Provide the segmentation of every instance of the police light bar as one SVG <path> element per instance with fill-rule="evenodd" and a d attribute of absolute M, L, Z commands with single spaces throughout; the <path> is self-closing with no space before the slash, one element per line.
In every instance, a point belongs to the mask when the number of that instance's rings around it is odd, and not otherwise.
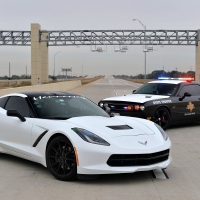
<path fill-rule="evenodd" d="M 163 77 L 158 77 L 158 80 L 177 80 L 190 81 L 194 81 L 194 78 L 189 77 L 181 78 L 177 78 Z"/>

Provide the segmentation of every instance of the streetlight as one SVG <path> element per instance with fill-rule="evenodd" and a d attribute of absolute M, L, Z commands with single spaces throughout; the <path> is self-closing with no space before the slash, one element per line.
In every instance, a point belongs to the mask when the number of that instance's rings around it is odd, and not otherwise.
<path fill-rule="evenodd" d="M 146 52 L 148 52 L 147 48 L 146 47 L 146 39 L 145 41 L 146 37 L 146 27 L 141 21 L 137 19 L 133 19 L 133 21 L 138 21 L 143 27 L 145 31 L 144 33 L 145 47 L 143 51 L 145 55 L 145 59 L 144 72 L 144 76 L 145 74 L 144 79 L 144 84 L 146 81 Z"/>
<path fill-rule="evenodd" d="M 27 64 L 26 66 L 26 80 L 27 78 Z"/>
<path fill-rule="evenodd" d="M 54 79 L 55 77 L 55 56 L 59 53 L 61 52 L 58 52 L 54 54 Z"/>

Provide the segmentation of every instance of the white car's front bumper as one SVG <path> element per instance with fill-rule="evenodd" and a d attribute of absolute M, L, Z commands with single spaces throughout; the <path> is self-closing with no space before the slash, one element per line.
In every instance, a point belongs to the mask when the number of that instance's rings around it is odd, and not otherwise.
<path fill-rule="evenodd" d="M 77 166 L 77 173 L 80 174 L 105 174 L 126 173 L 130 173 L 140 171 L 147 171 L 155 169 L 162 169 L 167 167 L 170 163 L 172 161 L 170 149 L 171 145 L 171 143 L 169 139 L 160 146 L 149 148 L 141 144 L 141 148 L 129 149 L 131 148 L 120 148 L 114 145 L 108 146 L 97 145 L 93 144 L 89 144 L 82 146 L 83 145 L 78 145 L 77 149 L 79 162 L 79 166 Z M 116 154 L 151 154 L 162 151 L 166 150 L 169 149 L 169 156 L 167 160 L 159 162 L 155 164 L 146 165 L 142 166 L 122 166 L 118 167 L 108 166 L 107 162 L 111 155 Z"/>
<path fill-rule="evenodd" d="M 162 169 L 167 168 L 167 167 L 170 163 L 172 159 L 170 155 L 169 159 L 163 162 L 151 165 L 145 166 L 127 167 L 111 167 L 106 164 L 102 164 L 89 166 L 83 166 L 85 167 L 79 166 L 77 168 L 77 173 L 80 174 L 109 174 L 126 173 L 131 173 L 139 171 L 149 171 L 155 169 Z"/>

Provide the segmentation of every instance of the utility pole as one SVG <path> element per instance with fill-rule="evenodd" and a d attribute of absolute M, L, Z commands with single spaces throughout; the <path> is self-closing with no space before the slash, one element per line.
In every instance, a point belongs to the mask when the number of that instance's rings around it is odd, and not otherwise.
<path fill-rule="evenodd" d="M 82 78 L 83 76 L 83 64 L 82 66 Z"/>
<path fill-rule="evenodd" d="M 27 64 L 26 66 L 26 80 L 27 78 Z"/>
<path fill-rule="evenodd" d="M 9 63 L 9 81 L 10 79 L 10 61 Z"/>

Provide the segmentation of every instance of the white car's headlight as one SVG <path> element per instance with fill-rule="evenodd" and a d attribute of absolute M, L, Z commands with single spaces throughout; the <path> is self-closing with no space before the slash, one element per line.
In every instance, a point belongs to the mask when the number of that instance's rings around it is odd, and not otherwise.
<path fill-rule="evenodd" d="M 168 136 L 162 128 L 162 126 L 161 128 L 158 124 L 154 123 L 155 125 L 159 130 L 163 137 L 166 142 L 168 138 Z"/>
<path fill-rule="evenodd" d="M 95 144 L 101 145 L 110 146 L 110 144 L 100 137 L 93 133 L 84 129 L 80 128 L 72 128 L 72 130 L 78 134 L 84 141 Z"/>

